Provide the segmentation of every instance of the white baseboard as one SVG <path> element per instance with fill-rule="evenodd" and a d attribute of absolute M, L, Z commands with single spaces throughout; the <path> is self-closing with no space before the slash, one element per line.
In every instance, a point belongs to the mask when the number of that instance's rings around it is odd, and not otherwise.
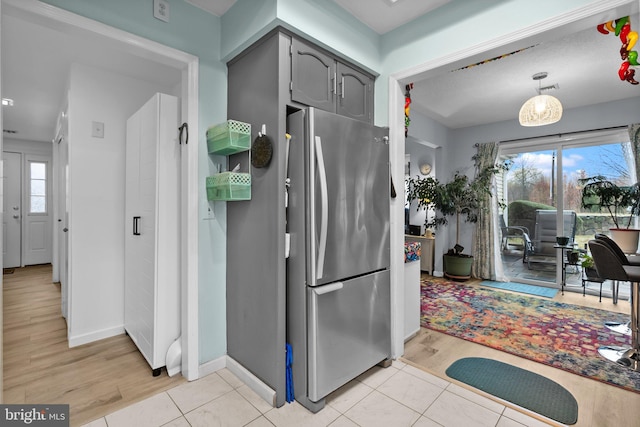
<path fill-rule="evenodd" d="M 103 339 L 119 335 L 125 333 L 124 326 L 120 326 L 114 327 L 92 332 L 80 335 L 70 336 L 68 340 L 69 348 L 71 348 Z"/>
<path fill-rule="evenodd" d="M 224 368 L 227 366 L 227 356 L 221 356 L 221 357 L 205 363 L 199 366 L 198 373 L 198 378 L 202 378 L 206 376 Z"/>
<path fill-rule="evenodd" d="M 276 392 L 236 361 L 227 355 L 227 362 L 226 367 L 244 383 L 261 397 L 269 404 L 274 407 L 276 406 Z"/>

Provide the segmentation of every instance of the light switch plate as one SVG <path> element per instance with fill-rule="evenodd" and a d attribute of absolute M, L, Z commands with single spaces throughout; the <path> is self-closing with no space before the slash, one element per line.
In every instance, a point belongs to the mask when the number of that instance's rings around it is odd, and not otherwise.
<path fill-rule="evenodd" d="M 169 3 L 165 0 L 154 0 L 154 17 L 165 22 L 169 22 L 169 16 L 170 10 Z"/>
<path fill-rule="evenodd" d="M 94 121 L 93 123 L 92 121 L 92 137 L 100 138 L 104 138 L 104 123 L 102 122 L 98 122 Z"/>

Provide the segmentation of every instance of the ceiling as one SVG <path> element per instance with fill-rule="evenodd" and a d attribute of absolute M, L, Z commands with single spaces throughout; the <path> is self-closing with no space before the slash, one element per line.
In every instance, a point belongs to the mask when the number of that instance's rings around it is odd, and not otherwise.
<path fill-rule="evenodd" d="M 586 29 L 539 42 L 533 42 L 514 52 L 509 49 L 494 53 L 487 57 L 466 62 L 414 83 L 414 89 L 411 93 L 412 107 L 450 128 L 460 128 L 507 120 L 517 120 L 520 107 L 529 98 L 536 95 L 539 85 L 543 88 L 556 85 L 557 89 L 544 90 L 543 93 L 554 96 L 560 100 L 565 110 L 601 103 L 636 97 L 640 97 L 640 85 L 633 85 L 626 81 L 621 81 L 617 73 L 621 63 L 620 53 L 621 41 L 614 34 L 604 35 L 598 32 L 595 25 L 588 25 Z M 549 77 L 535 82 L 532 77 L 540 72 L 547 72 Z M 470 68 L 461 67 L 497 57 L 508 55 Z M 636 28 L 640 27 L 640 20 L 637 14 L 630 17 Z M 635 78 L 640 82 L 640 72 Z"/>
<path fill-rule="evenodd" d="M 601 35 L 595 28 L 597 17 L 588 22 L 578 23 L 571 28 L 571 33 L 549 34 L 524 46 L 491 53 L 486 57 L 469 59 L 415 79 L 412 93 L 412 110 L 433 118 L 450 128 L 459 128 L 506 120 L 515 120 L 521 104 L 536 93 L 537 83 L 532 80 L 533 73 L 548 71 L 548 78 L 542 81 L 542 86 L 558 85 L 560 89 L 546 92 L 559 98 L 566 109 L 640 96 L 640 86 L 620 81 L 617 72 L 621 62 L 619 54 L 620 40 L 613 35 Z M 2 27 L 2 80 L 3 96 L 16 100 L 14 107 L 3 107 L 4 129 L 18 132 L 4 137 L 36 141 L 52 141 L 56 120 L 64 94 L 70 63 L 77 62 L 126 73 L 132 77 L 150 79 L 164 85 L 176 85 L 181 76 L 173 69 L 127 54 L 107 45 L 97 46 L 98 40 L 81 39 L 38 24 L 33 24 L 8 15 L 3 7 Z M 338 4 L 381 35 L 452 0 L 400 0 L 395 4 L 390 0 L 333 0 Z M 236 0 L 183 0 L 218 16 L 223 15 Z M 518 53 L 466 69 L 451 70 L 509 53 L 523 47 L 529 47 Z M 638 16 L 634 14 L 631 25 L 640 27 Z"/>

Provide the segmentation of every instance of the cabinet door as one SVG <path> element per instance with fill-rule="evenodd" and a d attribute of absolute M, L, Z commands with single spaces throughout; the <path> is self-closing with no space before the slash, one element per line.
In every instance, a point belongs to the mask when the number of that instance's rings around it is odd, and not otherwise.
<path fill-rule="evenodd" d="M 126 147 L 125 196 L 125 254 L 124 258 L 125 264 L 124 287 L 125 291 L 124 304 L 124 324 L 126 330 L 135 342 L 138 338 L 138 333 L 142 320 L 135 304 L 138 299 L 138 291 L 139 271 L 137 257 L 140 252 L 139 241 L 139 236 L 135 234 L 137 217 L 140 216 L 139 204 L 140 196 L 140 173 L 140 146 L 141 124 L 138 112 L 126 122 Z"/>
<path fill-rule="evenodd" d="M 372 112 L 373 98 L 373 78 L 342 63 L 338 62 L 337 67 L 337 87 L 338 85 L 336 113 L 341 115 L 371 123 L 373 122 Z"/>
<path fill-rule="evenodd" d="M 335 77 L 335 60 L 317 49 L 294 38 L 292 42 L 291 60 L 292 64 L 292 76 L 291 93 L 292 101 L 324 110 L 334 112 L 335 110 L 335 93 L 337 83 Z"/>
<path fill-rule="evenodd" d="M 310 400 L 316 402 L 381 361 L 390 357 L 391 342 L 390 319 L 390 270 L 385 270 L 344 281 L 308 289 L 309 324 L 308 329 L 308 392 Z"/>

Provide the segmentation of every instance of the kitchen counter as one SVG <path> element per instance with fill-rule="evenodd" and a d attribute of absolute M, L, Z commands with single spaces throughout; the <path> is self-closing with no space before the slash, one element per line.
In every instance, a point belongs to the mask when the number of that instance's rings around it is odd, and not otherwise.
<path fill-rule="evenodd" d="M 413 337 L 420 330 L 420 313 L 421 309 L 420 304 L 420 271 L 421 249 L 422 243 L 415 241 L 409 241 L 404 244 L 405 257 L 404 286 L 404 337 L 406 341 Z"/>
<path fill-rule="evenodd" d="M 405 235 L 405 242 L 417 242 L 421 243 L 420 270 L 428 273 L 432 275 L 434 266 L 434 260 L 435 238 L 423 236 Z"/>

